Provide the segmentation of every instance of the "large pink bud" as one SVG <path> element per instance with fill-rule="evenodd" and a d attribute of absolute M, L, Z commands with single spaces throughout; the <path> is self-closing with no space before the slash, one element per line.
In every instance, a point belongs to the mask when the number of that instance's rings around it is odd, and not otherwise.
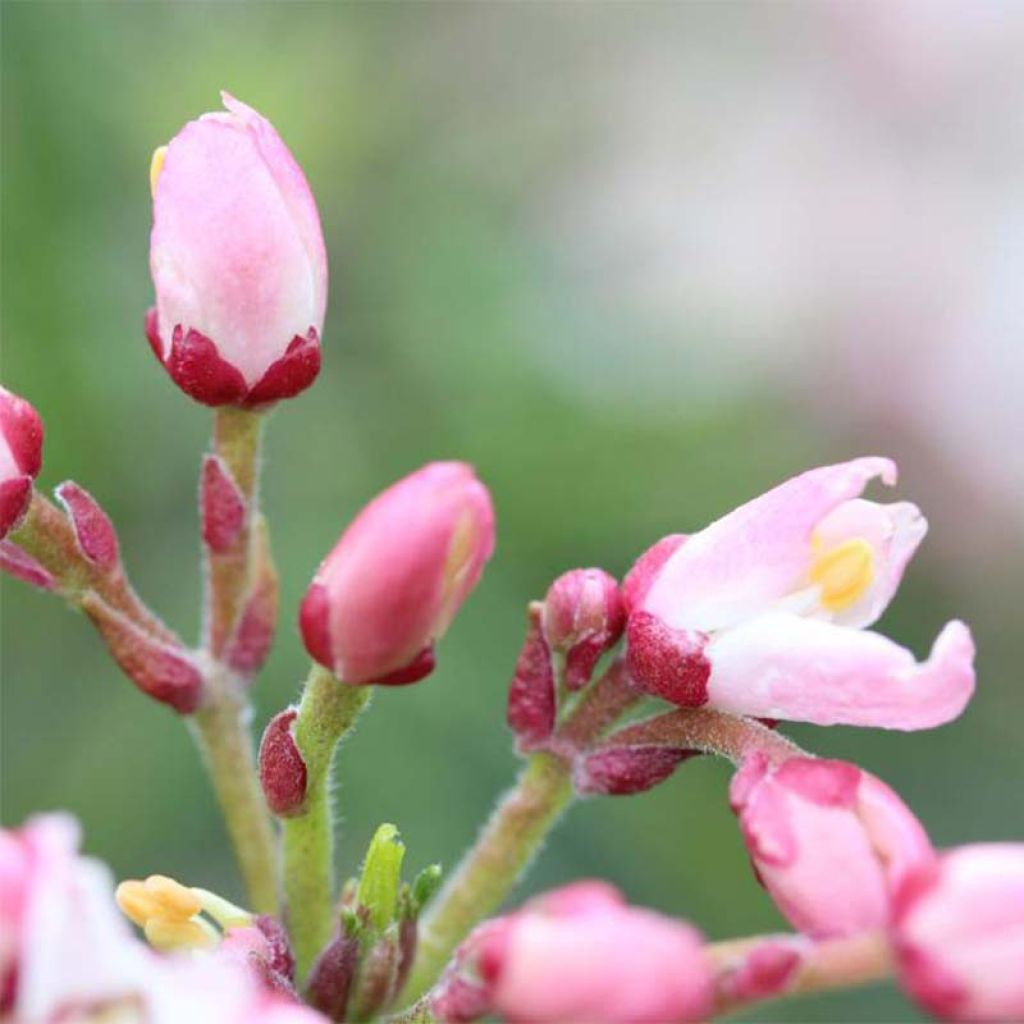
<path fill-rule="evenodd" d="M 934 853 L 924 829 L 895 793 L 881 781 L 850 763 L 798 756 L 773 769 L 761 754 L 748 757 L 732 782 L 730 793 L 756 873 L 782 912 L 796 928 L 815 938 L 845 936 L 888 927 L 893 915 L 893 893 L 909 874 L 934 863 Z"/>
<path fill-rule="evenodd" d="M 18 523 L 24 514 L 31 499 L 33 481 L 40 471 L 42 462 L 43 426 L 38 413 L 27 401 L 0 386 L 0 540 Z"/>
<path fill-rule="evenodd" d="M 384 491 L 362 510 L 321 565 L 305 597 L 300 614 L 300 627 L 309 654 L 347 683 L 357 685 L 370 683 L 401 684 L 420 680 L 433 669 L 433 644 L 443 635 L 463 601 L 475 585 L 494 546 L 494 516 L 490 494 L 468 465 L 456 462 L 430 463 Z"/>
<path fill-rule="evenodd" d="M 905 988 L 928 1012 L 944 1020 L 979 1022 L 1018 1021 L 1024 1018 L 1024 843 L 994 843 L 964 846 L 943 855 L 937 865 L 910 878 L 897 893 L 894 937 L 899 975 Z"/>
<path fill-rule="evenodd" d="M 713 969 L 698 931 L 687 924 L 641 908 L 628 906 L 616 890 L 602 882 L 582 881 L 538 897 L 513 914 L 481 925 L 460 949 L 432 999 L 432 1009 L 442 1021 L 470 1021 L 491 1012 L 512 1024 L 547 1024 L 553 1022 L 600 1024 L 651 1024 L 706 1020 L 712 1011 Z"/>
<path fill-rule="evenodd" d="M 316 206 L 303 172 L 269 121 L 226 93 L 221 93 L 227 112 L 208 113 L 189 123 L 168 144 L 155 152 L 151 172 L 154 212 L 150 259 L 157 304 L 147 315 L 146 332 L 156 354 L 181 389 L 203 404 L 257 406 L 297 394 L 314 381 L 320 366 L 319 342 L 326 307 L 327 285 L 326 253 Z"/>

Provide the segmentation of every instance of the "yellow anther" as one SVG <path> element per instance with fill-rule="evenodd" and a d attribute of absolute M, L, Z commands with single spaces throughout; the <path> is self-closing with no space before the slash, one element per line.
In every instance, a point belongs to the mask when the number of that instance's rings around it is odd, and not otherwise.
<path fill-rule="evenodd" d="M 150 171 L 150 177 L 151 193 L 155 196 L 158 179 L 163 168 L 167 152 L 167 146 L 161 146 L 154 150 L 151 160 Z"/>
<path fill-rule="evenodd" d="M 214 927 L 201 919 L 176 921 L 160 918 L 152 918 L 145 924 L 144 931 L 147 941 L 156 949 L 164 951 L 214 948 L 219 942 L 219 935 Z"/>
<path fill-rule="evenodd" d="M 861 538 L 852 538 L 817 556 L 812 565 L 809 573 L 810 581 L 821 588 L 821 603 L 828 610 L 834 612 L 841 611 L 851 606 L 860 599 L 870 586 L 874 577 L 874 550 L 868 542 Z"/>

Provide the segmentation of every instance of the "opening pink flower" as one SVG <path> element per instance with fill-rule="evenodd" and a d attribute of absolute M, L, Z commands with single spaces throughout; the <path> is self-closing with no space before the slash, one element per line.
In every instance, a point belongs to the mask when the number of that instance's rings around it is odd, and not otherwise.
<path fill-rule="evenodd" d="M 757 875 L 787 919 L 798 929 L 815 938 L 842 936 L 889 927 L 894 890 L 909 874 L 933 863 L 935 857 L 927 835 L 913 814 L 887 785 L 850 763 L 812 758 L 793 758 L 772 769 L 762 755 L 750 756 L 733 779 L 730 794 Z"/>
<path fill-rule="evenodd" d="M 959 716 L 974 690 L 973 641 L 966 625 L 953 620 L 939 633 L 928 659 L 920 664 L 909 651 L 867 628 L 880 617 L 895 593 L 906 566 L 928 528 L 917 507 L 905 501 L 885 506 L 859 497 L 872 477 L 895 484 L 896 465 L 884 458 L 863 458 L 811 470 L 747 503 L 695 535 L 667 537 L 640 558 L 627 580 L 629 667 L 635 681 L 649 691 L 685 707 L 706 705 L 727 711 L 774 719 L 875 726 L 907 730 L 933 727 Z"/>
<path fill-rule="evenodd" d="M 182 390 L 204 404 L 257 406 L 297 394 L 313 382 L 320 368 L 320 342 L 327 297 L 327 261 L 317 208 L 303 172 L 269 121 L 227 93 L 221 93 L 227 112 L 208 113 L 189 123 L 165 146 L 155 151 L 151 173 L 154 215 L 150 259 L 157 304 L 147 316 L 146 333 L 157 356 Z"/>
<path fill-rule="evenodd" d="M 319 568 L 301 606 L 300 625 L 308 653 L 349 685 L 414 683 L 433 669 L 433 648 L 480 577 L 494 546 L 494 513 L 489 492 L 466 463 L 439 462 L 426 465 L 381 493 L 360 512 Z"/>
<path fill-rule="evenodd" d="M 897 897 L 897 917 L 894 936 L 899 974 L 906 989 L 929 1012 L 944 1020 L 979 1022 L 1017 1021 L 1024 1017 L 1024 843 L 994 843 L 963 846 L 943 855 L 933 869 L 919 871 L 902 886 Z"/>

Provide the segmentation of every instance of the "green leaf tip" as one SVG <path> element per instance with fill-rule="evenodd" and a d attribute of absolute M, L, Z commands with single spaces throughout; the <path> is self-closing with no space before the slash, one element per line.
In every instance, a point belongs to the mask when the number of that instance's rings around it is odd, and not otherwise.
<path fill-rule="evenodd" d="M 357 906 L 367 912 L 370 924 L 376 931 L 381 932 L 396 918 L 401 884 L 401 871 L 405 850 L 397 829 L 394 825 L 386 823 L 379 827 L 369 845 L 357 891 Z"/>

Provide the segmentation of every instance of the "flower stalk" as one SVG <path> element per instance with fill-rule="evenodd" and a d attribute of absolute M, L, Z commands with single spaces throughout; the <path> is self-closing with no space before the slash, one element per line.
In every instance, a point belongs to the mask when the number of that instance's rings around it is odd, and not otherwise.
<path fill-rule="evenodd" d="M 372 689 L 342 684 L 318 664 L 310 672 L 294 724 L 294 740 L 306 768 L 305 800 L 301 812 L 282 820 L 282 830 L 285 897 L 288 923 L 296 959 L 298 980 L 305 977 L 317 955 L 330 939 L 335 923 L 334 901 L 335 889 L 333 854 L 334 826 L 330 792 L 331 763 L 339 743 L 352 729 L 359 714 L 369 702 Z"/>

